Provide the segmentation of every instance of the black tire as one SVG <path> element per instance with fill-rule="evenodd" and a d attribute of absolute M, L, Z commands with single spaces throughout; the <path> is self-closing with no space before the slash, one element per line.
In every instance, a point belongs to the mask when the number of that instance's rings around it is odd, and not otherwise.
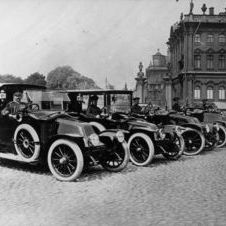
<path fill-rule="evenodd" d="M 168 150 L 165 148 L 164 147 L 164 152 L 162 154 L 164 157 L 170 160 L 176 160 L 180 158 L 183 153 L 185 148 L 185 144 L 184 140 L 182 136 L 178 136 L 177 134 L 173 135 L 175 136 L 174 142 L 170 145 L 168 146 Z"/>
<path fill-rule="evenodd" d="M 40 152 L 40 140 L 38 135 L 34 128 L 31 125 L 27 124 L 20 124 L 16 129 L 14 133 L 14 146 L 17 153 L 20 158 L 26 162 L 32 162 L 37 160 L 39 156 Z"/>
<path fill-rule="evenodd" d="M 185 142 L 185 149 L 183 154 L 189 156 L 196 155 L 198 154 L 204 149 L 205 145 L 205 139 L 203 134 L 197 130 L 193 129 L 187 129 L 189 130 L 185 130 L 182 134 L 183 137 Z"/>
<path fill-rule="evenodd" d="M 51 172 L 55 178 L 61 181 L 72 181 L 77 179 L 80 175 L 83 169 L 84 165 L 84 160 L 83 155 L 78 145 L 75 143 L 68 140 L 63 139 L 59 139 L 55 141 L 54 141 L 50 147 L 48 153 L 48 157 L 47 159 L 49 168 Z"/>
<path fill-rule="evenodd" d="M 112 148 L 114 149 L 110 151 L 108 155 L 101 159 L 101 164 L 103 167 L 105 169 L 112 172 L 118 172 L 124 169 L 127 165 L 129 161 L 129 151 L 127 143 L 124 140 L 124 142 L 119 144 L 117 147 L 118 148 Z"/>
<path fill-rule="evenodd" d="M 152 160 L 154 156 L 154 146 L 152 141 L 150 137 L 147 135 L 143 133 L 134 133 L 129 139 L 128 143 L 130 154 L 130 159 L 132 162 L 134 164 L 138 166 L 145 166 L 149 164 Z"/>
<path fill-rule="evenodd" d="M 216 147 L 220 148 L 224 146 L 225 146 L 226 142 L 226 130 L 224 126 L 220 125 L 219 124 L 219 129 L 218 133 L 219 135 L 219 139 L 216 145 Z"/>

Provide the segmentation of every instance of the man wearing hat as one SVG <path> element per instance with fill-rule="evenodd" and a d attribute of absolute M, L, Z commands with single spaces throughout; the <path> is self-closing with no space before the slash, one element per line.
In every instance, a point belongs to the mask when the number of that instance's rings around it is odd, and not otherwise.
<path fill-rule="evenodd" d="M 178 112 L 182 111 L 181 110 L 181 107 L 179 103 L 180 98 L 178 97 L 174 97 L 173 99 L 174 103 L 172 107 L 172 109 Z"/>
<path fill-rule="evenodd" d="M 8 115 L 14 115 L 19 111 L 21 110 L 21 101 L 23 94 L 19 92 L 15 92 L 13 95 L 13 101 L 9 102 L 6 106 L 1 112 L 3 116 Z"/>
<path fill-rule="evenodd" d="M 132 107 L 131 108 L 131 113 L 136 113 L 137 114 L 141 113 L 142 108 L 139 106 L 139 99 L 141 98 L 137 97 L 134 97 L 133 99 L 134 103 Z"/>
<path fill-rule="evenodd" d="M 101 110 L 97 105 L 98 100 L 98 96 L 97 95 L 93 95 L 91 96 L 90 97 L 90 105 L 88 106 L 87 113 L 88 115 L 95 116 L 95 117 L 101 114 L 102 111 Z"/>

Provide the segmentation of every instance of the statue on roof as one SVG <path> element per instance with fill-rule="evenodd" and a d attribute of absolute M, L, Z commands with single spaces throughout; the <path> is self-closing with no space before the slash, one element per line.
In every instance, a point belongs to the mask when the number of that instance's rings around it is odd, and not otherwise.
<path fill-rule="evenodd" d="M 193 0 L 191 0 L 190 5 L 190 10 L 189 14 L 193 14 L 193 10 L 194 6 Z"/>
<path fill-rule="evenodd" d="M 140 62 L 139 67 L 139 71 L 142 72 L 143 66 L 142 62 Z"/>

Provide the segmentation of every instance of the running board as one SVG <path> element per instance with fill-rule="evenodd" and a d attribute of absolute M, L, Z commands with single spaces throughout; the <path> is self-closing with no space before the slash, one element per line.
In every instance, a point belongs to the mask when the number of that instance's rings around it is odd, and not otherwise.
<path fill-rule="evenodd" d="M 2 158 L 10 160 L 19 161 L 19 162 L 32 163 L 36 161 L 32 161 L 28 159 L 26 159 L 18 155 L 13 154 L 9 153 L 0 153 L 0 158 Z"/>

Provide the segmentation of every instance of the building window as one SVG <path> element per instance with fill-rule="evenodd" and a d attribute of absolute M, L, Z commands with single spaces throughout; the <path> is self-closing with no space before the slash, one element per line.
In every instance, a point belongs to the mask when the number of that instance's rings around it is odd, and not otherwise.
<path fill-rule="evenodd" d="M 212 87 L 208 87 L 207 90 L 207 99 L 213 99 L 213 88 Z"/>
<path fill-rule="evenodd" d="M 219 69 L 225 69 L 226 67 L 226 56 L 224 55 L 219 55 L 219 63 L 218 61 L 219 65 Z"/>
<path fill-rule="evenodd" d="M 207 37 L 207 43 L 213 43 L 214 39 L 212 34 L 209 34 Z"/>
<path fill-rule="evenodd" d="M 221 43 L 225 43 L 226 41 L 225 35 L 222 34 L 218 36 L 218 42 Z"/>
<path fill-rule="evenodd" d="M 225 91 L 224 87 L 220 87 L 219 92 L 219 98 L 220 100 L 224 100 L 225 98 Z"/>
<path fill-rule="evenodd" d="M 200 69 L 201 67 L 201 55 L 195 55 L 194 58 L 194 63 L 195 69 Z"/>
<path fill-rule="evenodd" d="M 200 34 L 195 34 L 195 39 L 194 37 L 195 41 L 194 39 L 195 43 L 200 43 Z"/>
<path fill-rule="evenodd" d="M 207 69 L 213 69 L 213 55 L 207 55 Z"/>
<path fill-rule="evenodd" d="M 194 94 L 194 99 L 200 99 L 201 93 L 200 87 L 195 87 Z"/>

